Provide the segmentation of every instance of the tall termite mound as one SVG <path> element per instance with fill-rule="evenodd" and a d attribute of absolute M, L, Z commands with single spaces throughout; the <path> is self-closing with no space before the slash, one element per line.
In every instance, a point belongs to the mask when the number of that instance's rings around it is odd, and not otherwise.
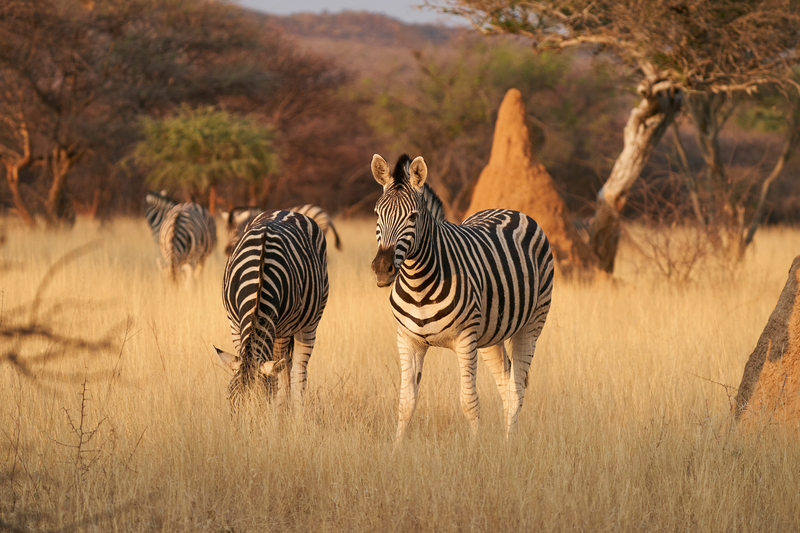
<path fill-rule="evenodd" d="M 516 210 L 531 216 L 543 229 L 549 241 L 559 268 L 564 274 L 572 272 L 576 268 L 594 270 L 596 263 L 596 257 L 581 239 L 572 224 L 566 206 L 554 186 L 552 178 L 533 153 L 531 148 L 525 108 L 520 91 L 516 89 L 510 89 L 505 96 L 499 109 L 489 163 L 482 172 L 476 184 L 467 213 L 471 214 L 484 209 L 500 208 Z"/>
<path fill-rule="evenodd" d="M 735 400 L 734 415 L 740 427 L 746 428 L 779 422 L 796 429 L 800 428 L 800 300 L 798 294 L 800 275 L 800 255 L 793 260 L 786 284 L 753 352 L 746 363 L 742 380 Z"/>

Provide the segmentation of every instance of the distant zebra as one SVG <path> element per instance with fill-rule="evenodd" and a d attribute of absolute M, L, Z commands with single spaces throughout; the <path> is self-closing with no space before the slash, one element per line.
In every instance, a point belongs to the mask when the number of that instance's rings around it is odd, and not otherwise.
<path fill-rule="evenodd" d="M 593 216 L 581 219 L 573 219 L 572 224 L 582 241 L 588 244 L 590 243 L 591 233 L 595 218 Z"/>
<path fill-rule="evenodd" d="M 172 280 L 177 280 L 180 270 L 190 270 L 197 275 L 216 245 L 216 225 L 213 217 L 206 208 L 194 203 L 183 203 L 170 208 L 161 224 L 159 235 L 159 245 L 164 261 L 164 268 L 169 274 Z"/>
<path fill-rule="evenodd" d="M 329 291 L 327 268 L 326 244 L 322 230 L 313 220 L 299 213 L 287 211 L 270 211 L 259 214 L 251 223 L 229 257 L 225 269 L 223 281 L 223 299 L 230 323 L 236 354 L 230 354 L 214 347 L 222 363 L 234 371 L 227 392 L 234 412 L 244 397 L 251 392 L 272 397 L 274 391 L 273 376 L 278 375 L 278 403 L 284 403 L 290 392 L 293 405 L 302 403 L 307 380 L 306 368 L 315 343 L 316 331 L 326 305 Z"/>
<path fill-rule="evenodd" d="M 444 218 L 441 201 L 425 182 L 428 169 L 422 156 L 412 160 L 406 155 L 401 156 L 391 174 L 385 159 L 375 154 L 371 166 L 374 177 L 383 187 L 383 193 L 376 203 L 378 250 L 372 266 L 379 287 L 392 286 L 389 300 L 398 325 L 397 339 L 402 371 L 396 444 L 400 442 L 416 406 L 424 358 L 429 346 L 453 348 L 459 360 L 462 408 L 476 435 L 480 415 L 476 385 L 477 353 L 481 354 L 497 383 L 503 401 L 506 439 L 515 426 L 523 400 L 530 364 L 551 303 L 554 265 L 549 243 L 542 230 L 533 219 L 519 212 L 507 210 L 485 210 L 470 216 L 460 225 L 449 223 Z"/>
<path fill-rule="evenodd" d="M 242 207 L 234 207 L 228 212 L 221 212 L 221 216 L 226 223 L 228 228 L 229 240 L 225 250 L 226 255 L 230 255 L 248 224 L 252 222 L 263 210 L 257 207 L 247 206 Z M 334 236 L 336 249 L 341 251 L 341 242 L 338 234 L 329 215 L 322 208 L 312 204 L 305 205 L 290 208 L 286 210 L 296 212 L 307 216 L 312 219 L 317 223 L 325 235 L 330 228 Z"/>
<path fill-rule="evenodd" d="M 159 233 L 163 221 L 170 209 L 177 205 L 175 201 L 166 195 L 166 191 L 156 192 L 152 191 L 148 191 L 146 198 L 147 205 L 145 215 L 148 223 L 151 229 L 153 240 L 157 245 L 159 241 Z"/>

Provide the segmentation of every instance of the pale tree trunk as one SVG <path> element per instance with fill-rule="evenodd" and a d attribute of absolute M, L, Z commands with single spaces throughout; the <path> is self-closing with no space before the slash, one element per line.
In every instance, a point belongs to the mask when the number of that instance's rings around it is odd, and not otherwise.
<path fill-rule="evenodd" d="M 62 147 L 57 147 L 52 150 L 50 161 L 50 166 L 53 178 L 45 205 L 46 214 L 49 225 L 53 226 L 65 220 L 71 220 L 70 214 L 65 199 L 65 193 L 67 185 L 67 174 L 71 167 L 74 161 L 74 156 L 66 149 Z"/>
<path fill-rule="evenodd" d="M 796 146 L 800 140 L 800 99 L 796 99 L 794 103 L 791 115 L 787 118 L 787 137 L 775 166 L 769 175 L 762 184 L 755 211 L 746 233 L 742 232 L 739 247 L 739 257 L 743 255 L 746 248 L 752 241 L 758 227 L 763 220 L 767 194 L 771 185 L 775 181 L 782 171 L 786 163 L 791 156 Z"/>
<path fill-rule="evenodd" d="M 600 268 L 609 273 L 613 271 L 620 233 L 619 213 L 625 204 L 628 192 L 640 175 L 652 152 L 669 126 L 680 111 L 683 98 L 682 92 L 674 86 L 670 80 L 651 75 L 640 83 L 637 90 L 642 97 L 640 104 L 632 110 L 624 131 L 624 148 L 614 164 L 610 176 L 597 195 L 597 208 L 590 238 L 590 246 L 599 260 Z"/>

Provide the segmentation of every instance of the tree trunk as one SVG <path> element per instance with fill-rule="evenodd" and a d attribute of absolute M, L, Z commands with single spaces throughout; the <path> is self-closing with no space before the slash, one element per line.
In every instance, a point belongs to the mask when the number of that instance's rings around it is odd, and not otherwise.
<path fill-rule="evenodd" d="M 698 190 L 697 183 L 691 171 L 687 155 L 680 136 L 679 128 L 677 122 L 673 122 L 672 127 L 674 142 L 675 147 L 678 153 L 681 164 L 681 169 L 691 201 L 694 214 L 697 221 L 701 226 L 705 226 L 705 218 L 703 214 L 698 194 Z"/>
<path fill-rule="evenodd" d="M 215 213 L 216 199 L 217 197 L 216 192 L 216 188 L 213 184 L 209 190 L 209 213 L 213 216 Z"/>
<path fill-rule="evenodd" d="M 27 165 L 27 162 L 19 162 L 11 163 L 7 162 L 5 165 L 6 169 L 6 175 L 8 183 L 17 212 L 25 224 L 32 228 L 35 227 L 35 222 L 23 200 L 19 191 L 19 171 L 20 167 Z"/>
<path fill-rule="evenodd" d="M 54 226 L 64 221 L 74 221 L 74 214 L 69 208 L 68 204 L 65 200 L 65 194 L 67 183 L 67 174 L 72 165 L 74 158 L 64 147 L 57 147 L 53 149 L 50 159 L 50 165 L 53 176 L 53 181 L 51 185 L 45 205 L 47 219 L 49 225 Z"/>
<path fill-rule="evenodd" d="M 726 93 L 692 93 L 687 98 L 687 104 L 696 128 L 698 140 L 706 166 L 706 172 L 705 176 L 707 192 L 713 194 L 727 190 L 729 185 L 725 168 L 722 162 L 719 144 L 719 133 L 726 118 L 720 121 L 720 112 L 727 100 Z"/>
<path fill-rule="evenodd" d="M 793 106 L 792 112 L 787 121 L 787 137 L 778 159 L 772 171 L 762 184 L 755 211 L 746 234 L 742 232 L 742 236 L 739 245 L 739 257 L 742 257 L 746 248 L 752 241 L 755 233 L 763 218 L 767 194 L 771 185 L 777 178 L 780 174 L 788 160 L 791 156 L 795 147 L 800 140 L 800 99 L 797 99 Z"/>
<path fill-rule="evenodd" d="M 597 209 L 590 239 L 590 246 L 599 259 L 601 269 L 609 273 L 613 272 L 620 231 L 619 213 L 625 204 L 628 193 L 648 161 L 652 151 L 680 110 L 683 98 L 682 92 L 668 80 L 654 76 L 649 76 L 639 84 L 637 90 L 643 99 L 637 107 L 632 110 L 624 131 L 624 148 L 614 164 L 610 176 L 597 195 Z"/>
<path fill-rule="evenodd" d="M 16 133 L 19 137 L 22 148 L 22 155 L 15 150 L 0 146 L 0 156 L 6 168 L 6 176 L 15 206 L 19 215 L 29 227 L 35 227 L 35 221 L 23 200 L 19 191 L 19 170 L 30 165 L 32 158 L 32 154 L 30 138 L 26 122 L 20 109 L 16 117 L 18 122 L 15 125 Z"/>

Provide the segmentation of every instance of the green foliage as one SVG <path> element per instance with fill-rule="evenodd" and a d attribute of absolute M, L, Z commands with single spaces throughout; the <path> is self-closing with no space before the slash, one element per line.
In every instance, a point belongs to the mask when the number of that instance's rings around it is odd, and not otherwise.
<path fill-rule="evenodd" d="M 159 119 L 147 117 L 140 119 L 145 139 L 136 145 L 133 155 L 135 162 L 150 169 L 146 180 L 154 187 L 178 188 L 205 191 L 211 187 L 228 180 L 241 179 L 253 182 L 277 170 L 277 158 L 272 143 L 275 133 L 269 128 L 258 125 L 254 120 L 233 115 L 210 106 L 193 109 L 183 104 L 175 116 Z"/>

